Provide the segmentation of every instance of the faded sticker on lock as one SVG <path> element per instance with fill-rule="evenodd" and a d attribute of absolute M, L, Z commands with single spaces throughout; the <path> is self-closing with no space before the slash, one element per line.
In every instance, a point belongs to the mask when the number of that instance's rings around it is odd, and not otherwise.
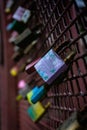
<path fill-rule="evenodd" d="M 27 23 L 27 22 L 31 15 L 31 12 L 30 11 L 26 9 L 23 15 L 21 20 L 25 23 Z"/>
<path fill-rule="evenodd" d="M 43 80 L 49 84 L 51 84 L 61 73 L 62 72 L 67 68 L 67 65 L 65 63 L 57 53 L 52 49 L 46 54 L 46 55 L 41 58 L 38 63 L 37 62 L 35 66 L 34 66 L 36 70 Z"/>
<path fill-rule="evenodd" d="M 20 6 L 19 6 L 13 16 L 14 19 L 20 22 L 23 21 L 25 23 L 26 23 L 31 15 L 31 14 L 30 10 L 24 8 Z"/>
<path fill-rule="evenodd" d="M 13 16 L 14 19 L 18 21 L 21 21 L 23 15 L 25 11 L 25 9 L 23 7 L 19 6 L 15 12 Z"/>

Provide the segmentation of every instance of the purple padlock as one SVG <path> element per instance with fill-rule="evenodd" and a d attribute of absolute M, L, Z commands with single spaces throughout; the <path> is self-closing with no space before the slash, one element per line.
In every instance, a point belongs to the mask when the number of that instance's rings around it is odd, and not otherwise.
<path fill-rule="evenodd" d="M 46 83 L 47 81 L 47 84 L 51 84 L 59 75 L 67 69 L 67 67 L 68 67 L 58 54 L 52 49 L 48 52 L 48 53 L 43 56 L 35 65 L 36 66 L 34 66 L 36 70 L 41 77 Z"/>

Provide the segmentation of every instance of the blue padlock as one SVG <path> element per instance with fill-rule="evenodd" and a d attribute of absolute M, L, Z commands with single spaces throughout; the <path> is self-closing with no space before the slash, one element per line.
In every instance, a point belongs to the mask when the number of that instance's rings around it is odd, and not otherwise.
<path fill-rule="evenodd" d="M 14 28 L 15 25 L 17 21 L 15 19 L 13 22 L 8 24 L 6 28 L 7 31 L 9 31 Z"/>
<path fill-rule="evenodd" d="M 83 0 L 75 0 L 76 3 L 79 8 L 85 8 L 86 6 Z"/>
<path fill-rule="evenodd" d="M 30 104 L 33 104 L 40 100 L 44 95 L 46 92 L 45 88 L 43 87 L 45 86 L 38 87 L 37 85 L 36 87 L 32 89 L 28 94 L 27 92 L 27 98 Z"/>
<path fill-rule="evenodd" d="M 38 88 L 38 91 L 33 94 L 31 98 L 31 102 L 34 103 L 35 103 L 41 99 L 44 95 L 46 92 L 45 88 L 43 87 L 45 86 L 40 86 L 42 87 Z"/>

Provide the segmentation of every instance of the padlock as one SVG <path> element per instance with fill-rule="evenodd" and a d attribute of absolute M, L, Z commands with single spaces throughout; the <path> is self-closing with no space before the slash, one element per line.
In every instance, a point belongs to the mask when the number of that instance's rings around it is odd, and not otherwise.
<path fill-rule="evenodd" d="M 84 0 L 75 0 L 76 3 L 79 8 L 86 8 L 86 6 L 84 2 Z"/>
<path fill-rule="evenodd" d="M 13 15 L 13 17 L 12 18 L 18 21 L 21 21 L 23 15 L 25 11 L 25 8 L 24 8 L 20 6 L 19 6 Z"/>
<path fill-rule="evenodd" d="M 34 65 L 41 59 L 39 58 L 35 60 L 26 66 L 25 71 L 29 74 L 33 73 L 35 70 Z"/>
<path fill-rule="evenodd" d="M 50 102 L 48 102 L 46 106 L 43 106 L 40 102 L 36 102 L 38 103 L 33 104 L 28 108 L 27 112 L 29 116 L 32 120 L 32 121 L 37 122 L 43 115 L 43 113 L 44 115 L 47 109 L 50 105 Z"/>
<path fill-rule="evenodd" d="M 47 84 L 51 84 L 60 74 L 66 70 L 67 66 L 63 60 L 64 59 L 60 59 L 62 58 L 58 55 L 57 54 L 52 48 L 49 52 L 48 50 L 48 53 L 47 53 L 36 63 L 34 67 L 35 67 L 36 70 L 41 77 Z"/>
<path fill-rule="evenodd" d="M 27 98 L 29 103 L 32 104 L 37 102 L 42 98 L 44 98 L 42 97 L 46 94 L 46 90 L 44 86 L 40 86 L 40 87 L 37 86 L 35 87 L 28 93 L 27 94 Z"/>
<path fill-rule="evenodd" d="M 34 94 L 38 92 L 38 86 L 35 86 L 31 91 L 27 93 L 27 98 L 29 103 L 32 104 L 33 104 L 31 100 L 31 98 Z"/>
<path fill-rule="evenodd" d="M 43 98 L 46 93 L 46 90 L 44 86 L 41 86 L 37 89 L 39 90 L 31 96 L 31 101 L 32 103 L 36 103 L 38 101 Z"/>
<path fill-rule="evenodd" d="M 14 20 L 6 26 L 6 30 L 9 31 L 14 30 L 18 32 L 19 34 L 23 32 L 25 29 L 26 27 L 27 29 L 27 25 L 22 22 L 21 22 Z"/>
<path fill-rule="evenodd" d="M 24 23 L 27 23 L 28 19 L 30 18 L 31 14 L 30 10 L 26 9 L 21 19 Z"/>
<path fill-rule="evenodd" d="M 23 80 L 20 80 L 18 83 L 18 88 L 21 89 L 25 88 L 26 84 L 27 83 Z"/>
<path fill-rule="evenodd" d="M 10 74 L 14 77 L 16 77 L 18 73 L 18 67 L 14 66 L 16 67 L 14 67 L 10 70 Z"/>
<path fill-rule="evenodd" d="M 14 0 L 8 0 L 6 4 L 5 11 L 5 13 L 10 13 L 11 11 L 11 9 L 14 3 Z"/>
<path fill-rule="evenodd" d="M 18 85 L 19 91 L 18 92 L 18 96 L 16 98 L 17 101 L 19 101 L 23 98 L 24 99 L 26 99 L 27 93 L 31 90 L 28 84 L 23 80 L 19 81 Z"/>

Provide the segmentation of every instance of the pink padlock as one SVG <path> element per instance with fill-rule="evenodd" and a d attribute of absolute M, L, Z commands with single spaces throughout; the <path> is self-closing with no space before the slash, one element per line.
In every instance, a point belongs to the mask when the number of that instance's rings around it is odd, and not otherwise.
<path fill-rule="evenodd" d="M 26 84 L 27 83 L 23 80 L 20 80 L 18 83 L 18 88 L 21 89 L 25 88 Z"/>

